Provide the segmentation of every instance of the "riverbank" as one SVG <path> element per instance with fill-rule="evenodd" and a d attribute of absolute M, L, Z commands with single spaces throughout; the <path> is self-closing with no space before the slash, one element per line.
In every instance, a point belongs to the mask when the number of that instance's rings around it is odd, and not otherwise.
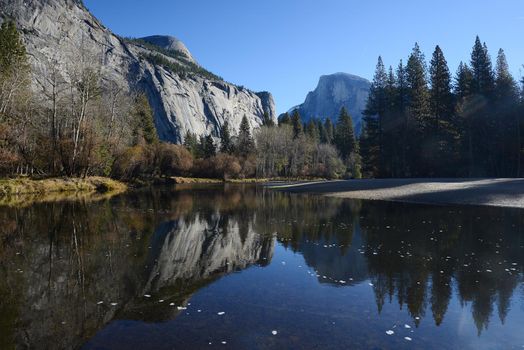
<path fill-rule="evenodd" d="M 268 187 L 273 189 L 296 193 L 307 193 L 318 194 L 341 198 L 394 201 L 430 204 L 458 204 L 524 208 L 524 179 L 373 179 L 367 180 L 327 181 L 275 184 Z"/>
<path fill-rule="evenodd" d="M 245 184 L 260 184 L 275 183 L 284 182 L 288 183 L 291 181 L 304 181 L 304 179 L 275 178 L 256 178 L 234 179 L 228 179 L 226 180 L 220 179 L 200 178 L 186 177 L 172 177 L 171 180 L 176 184 L 218 184 L 222 183 Z M 307 181 L 318 181 L 310 179 Z M 317 180 L 322 182 L 322 179 Z"/>
<path fill-rule="evenodd" d="M 60 178 L 40 179 L 22 178 L 4 179 L 0 180 L 0 198 L 21 195 L 38 195 L 64 193 L 82 193 L 86 194 L 91 193 L 121 193 L 127 191 L 127 185 L 121 182 L 112 179 L 101 177 L 88 177 L 86 178 Z"/>

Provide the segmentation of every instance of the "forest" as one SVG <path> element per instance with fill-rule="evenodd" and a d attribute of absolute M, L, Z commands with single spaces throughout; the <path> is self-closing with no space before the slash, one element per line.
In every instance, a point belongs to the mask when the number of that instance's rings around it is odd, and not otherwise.
<path fill-rule="evenodd" d="M 146 95 L 140 91 L 125 91 L 109 78 L 94 51 L 83 47 L 76 52 L 65 70 L 59 70 L 57 62 L 46 62 L 39 65 L 41 79 L 34 80 L 25 47 L 14 23 L 6 21 L 0 29 L 0 176 L 67 177 L 105 176 L 123 180 L 146 179 L 177 176 L 228 179 L 261 178 L 305 178 L 458 177 L 486 176 L 495 177 L 518 177 L 523 175 L 524 142 L 521 137 L 524 123 L 524 97 L 519 85 L 510 73 L 503 50 L 499 51 L 494 69 L 486 46 L 477 37 L 469 64 L 461 63 L 455 76 L 451 75 L 442 50 L 437 46 L 428 67 L 425 58 L 417 44 L 404 66 L 402 60 L 395 71 L 391 66 L 387 72 L 383 60 L 379 58 L 366 109 L 363 134 L 358 138 L 354 131 L 352 119 L 344 107 L 334 121 L 329 117 L 323 122 L 313 119 L 304 123 L 297 111 L 281 116 L 277 124 L 267 113 L 261 118 L 262 126 L 253 129 L 245 115 L 239 128 L 224 123 L 218 135 L 197 136 L 189 132 L 183 138 L 183 144 L 177 145 L 159 141 L 155 127 L 153 113 Z M 154 61 L 183 79 L 199 71 L 183 70 L 160 63 L 160 54 Z"/>
<path fill-rule="evenodd" d="M 387 71 L 381 57 L 379 57 L 365 113 L 365 128 L 359 144 L 363 163 L 363 174 L 367 177 L 520 177 L 524 175 L 524 142 L 522 135 L 524 124 L 524 91 L 510 73 L 504 51 L 499 49 L 494 69 L 486 44 L 477 37 L 468 63 L 461 62 L 455 75 L 451 75 L 445 56 L 440 47 L 436 47 L 428 66 L 424 55 L 416 44 L 405 65 L 401 60 L 396 70 L 391 67 Z"/>

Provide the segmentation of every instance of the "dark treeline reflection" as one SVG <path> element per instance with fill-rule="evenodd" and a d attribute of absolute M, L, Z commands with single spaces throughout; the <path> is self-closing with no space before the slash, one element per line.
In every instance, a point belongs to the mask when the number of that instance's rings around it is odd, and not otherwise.
<path fill-rule="evenodd" d="M 524 216 L 522 210 L 497 208 L 428 206 L 385 202 L 340 200 L 314 197 L 287 197 L 286 210 L 274 211 L 273 224 L 283 223 L 277 231 L 283 244 L 302 254 L 309 265 L 315 269 L 320 282 L 338 285 L 350 285 L 369 278 L 373 285 L 379 314 L 385 303 L 397 302 L 400 308 L 406 308 L 417 326 L 424 317 L 431 316 L 438 327 L 443 321 L 454 292 L 462 306 L 471 305 L 472 315 L 479 333 L 486 329 L 496 308 L 499 319 L 503 324 L 510 309 L 510 299 L 523 281 L 522 275 L 524 264 Z"/>
<path fill-rule="evenodd" d="M 22 208 L 0 208 L 0 348 L 77 348 L 113 319 L 131 319 L 158 322 L 175 318 L 195 292 L 223 276 L 255 265 L 265 266 L 271 262 L 276 242 L 302 255 L 320 283 L 345 288 L 371 280 L 379 314 L 385 304 L 394 303 L 411 315 L 416 325 L 430 317 L 437 326 L 446 321 L 446 313 L 453 298 L 459 300 L 463 307 L 470 307 L 479 333 L 488 326 L 496 314 L 503 324 L 511 307 L 511 300 L 521 284 L 524 261 L 524 217 L 521 210 L 466 207 L 437 207 L 392 203 L 351 201 L 317 196 L 298 196 L 269 191 L 259 187 L 232 186 L 206 186 L 135 192 L 105 201 L 38 204 Z"/>

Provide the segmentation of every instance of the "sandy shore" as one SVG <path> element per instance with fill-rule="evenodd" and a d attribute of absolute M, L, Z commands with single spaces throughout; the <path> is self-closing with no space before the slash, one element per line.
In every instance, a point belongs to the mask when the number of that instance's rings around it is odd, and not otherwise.
<path fill-rule="evenodd" d="M 312 182 L 288 184 L 275 184 L 270 188 L 297 193 L 308 193 L 321 194 L 336 197 L 375 200 L 382 200 L 434 204 L 458 204 L 479 205 L 524 208 L 524 179 L 374 179 L 372 180 L 357 180 Z"/>

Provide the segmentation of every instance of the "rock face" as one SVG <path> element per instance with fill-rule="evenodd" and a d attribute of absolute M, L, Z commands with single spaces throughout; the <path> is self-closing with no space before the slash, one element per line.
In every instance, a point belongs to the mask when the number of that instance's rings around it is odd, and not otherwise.
<path fill-rule="evenodd" d="M 345 73 L 336 73 L 336 74 L 321 76 L 317 88 L 308 94 L 304 103 L 291 109 L 290 112 L 298 109 L 303 120 L 307 121 L 312 118 L 316 118 L 324 120 L 328 117 L 335 121 L 342 107 L 346 108 L 352 116 L 356 132 L 359 134 L 362 126 L 362 113 L 365 107 L 368 96 L 371 83 L 366 79 L 353 75 Z"/>
<path fill-rule="evenodd" d="M 176 51 L 181 53 L 191 62 L 196 63 L 196 61 L 193 57 L 188 49 L 183 42 L 176 38 L 177 37 L 170 36 L 154 35 L 156 36 L 151 36 L 140 38 L 142 40 L 162 48 L 166 50 Z"/>
<path fill-rule="evenodd" d="M 160 138 L 166 141 L 182 142 L 187 130 L 199 135 L 208 134 L 218 136 L 224 121 L 228 120 L 233 129 L 237 131 L 243 115 L 247 117 L 252 128 L 260 126 L 265 111 L 275 119 L 275 106 L 270 93 L 257 93 L 228 83 L 199 71 L 204 71 L 196 62 L 184 44 L 176 38 L 164 36 L 147 37 L 142 40 L 159 47 L 157 51 L 136 41 L 125 40 L 115 35 L 101 24 L 83 5 L 81 0 L 0 0 L 0 22 L 6 19 L 14 20 L 22 34 L 33 68 L 36 90 L 50 64 L 65 72 L 80 50 L 85 49 L 95 53 L 101 63 L 104 83 L 110 82 L 127 91 L 142 90 L 146 92 L 155 115 L 155 122 Z M 151 55 L 159 55 L 178 66 L 193 68 L 183 74 L 174 72 L 168 68 L 158 65 L 151 59 Z M 182 57 L 166 55 L 166 51 L 182 54 Z"/>

